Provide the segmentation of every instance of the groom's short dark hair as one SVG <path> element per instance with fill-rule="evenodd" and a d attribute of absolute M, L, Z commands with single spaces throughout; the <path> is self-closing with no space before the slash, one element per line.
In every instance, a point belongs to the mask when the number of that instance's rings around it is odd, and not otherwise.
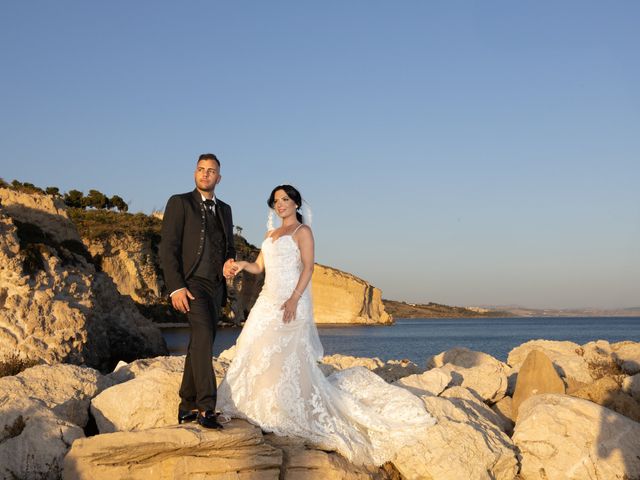
<path fill-rule="evenodd" d="M 198 163 L 203 160 L 211 160 L 215 161 L 218 165 L 219 168 L 221 166 L 220 162 L 216 156 L 217 155 L 215 155 L 211 153 L 205 153 L 200 155 L 198 159 Z"/>

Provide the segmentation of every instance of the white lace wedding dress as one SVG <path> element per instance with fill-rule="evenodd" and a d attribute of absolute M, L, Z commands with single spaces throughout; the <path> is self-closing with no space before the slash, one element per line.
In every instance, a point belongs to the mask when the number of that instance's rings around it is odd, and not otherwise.
<path fill-rule="evenodd" d="M 308 287 L 299 301 L 295 321 L 283 323 L 281 306 L 290 296 L 298 281 L 302 266 L 299 250 L 291 234 L 274 240 L 268 236 L 261 246 L 265 267 L 265 284 L 236 343 L 236 354 L 218 390 L 218 408 L 227 415 L 246 419 L 266 431 L 285 436 L 300 437 L 323 449 L 337 451 L 356 464 L 379 465 L 393 458 L 397 449 L 424 435 L 427 428 L 435 423 L 420 399 L 402 388 L 392 386 L 365 368 L 357 367 L 337 372 L 325 378 L 317 363 L 324 354 L 313 318 L 312 301 Z"/>

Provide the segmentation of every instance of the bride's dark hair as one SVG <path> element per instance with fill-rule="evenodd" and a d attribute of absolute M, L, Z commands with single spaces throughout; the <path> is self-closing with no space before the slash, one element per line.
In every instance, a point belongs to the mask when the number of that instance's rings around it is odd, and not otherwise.
<path fill-rule="evenodd" d="M 267 202 L 268 206 L 273 209 L 275 200 L 275 193 L 279 190 L 283 190 L 291 200 L 293 200 L 297 208 L 296 213 L 296 217 L 299 222 L 303 224 L 303 217 L 298 210 L 302 205 L 302 198 L 300 192 L 294 187 L 290 185 L 279 185 L 274 188 L 271 193 Z"/>

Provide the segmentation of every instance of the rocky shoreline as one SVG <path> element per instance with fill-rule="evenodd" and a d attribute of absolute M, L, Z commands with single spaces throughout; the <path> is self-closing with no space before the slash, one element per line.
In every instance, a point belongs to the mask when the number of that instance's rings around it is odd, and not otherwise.
<path fill-rule="evenodd" d="M 561 479 L 640 479 L 640 343 L 595 341 L 581 346 L 570 342 L 535 340 L 518 346 L 510 352 L 506 363 L 483 353 L 459 347 L 425 359 L 423 366 L 402 359 L 384 362 L 376 358 L 359 358 L 342 355 L 326 356 L 320 365 L 326 375 L 348 368 L 366 368 L 386 381 L 418 396 L 438 423 L 401 451 L 393 461 L 375 469 L 352 465 L 337 453 L 321 450 L 294 438 L 276 437 L 240 419 L 233 419 L 222 432 L 204 430 L 197 425 L 175 426 L 179 386 L 184 358 L 163 356 L 119 364 L 113 372 L 105 375 L 89 367 L 65 364 L 33 366 L 14 376 L 0 377 L 0 478 L 78 479 L 149 478 L 372 479 L 494 479 L 498 480 Z M 218 379 L 222 378 L 234 356 L 232 348 L 213 360 Z"/>

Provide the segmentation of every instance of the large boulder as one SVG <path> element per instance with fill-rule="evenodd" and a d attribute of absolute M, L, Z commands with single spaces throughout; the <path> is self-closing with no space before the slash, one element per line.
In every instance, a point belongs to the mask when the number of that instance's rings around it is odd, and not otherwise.
<path fill-rule="evenodd" d="M 433 356 L 427 359 L 427 368 L 440 368 L 450 373 L 453 379 L 450 384 L 472 389 L 488 403 L 495 403 L 506 395 L 508 384 L 507 378 L 510 371 L 509 366 L 485 353 L 475 351 L 462 347 L 458 347 Z"/>
<path fill-rule="evenodd" d="M 32 478 L 58 480 L 62 471 L 62 461 L 70 446 L 75 440 L 84 437 L 83 429 L 55 413 L 42 401 L 26 398 L 19 402 L 16 398 L 0 400 L 0 436 L 0 478 L 7 479 L 28 479 Z"/>
<path fill-rule="evenodd" d="M 113 381 L 91 368 L 65 364 L 59 364 L 51 366 L 45 365 L 35 366 L 24 371 L 15 376 L 0 377 L 0 390 L 3 394 L 0 406 L 0 412 L 6 410 L 5 404 L 19 405 L 28 399 L 35 400 L 61 418 L 76 425 L 83 427 L 88 423 L 88 413 L 91 399 L 101 391 L 112 385 Z M 2 426 L 0 421 L 0 431 Z"/>
<path fill-rule="evenodd" d="M 464 394 L 452 391 L 452 398 L 429 396 L 422 397 L 428 412 L 437 419 L 437 424 L 427 429 L 417 443 L 407 444 L 399 452 L 393 462 L 405 479 L 458 480 L 463 479 L 486 480 L 514 480 L 518 467 L 515 447 L 507 435 L 493 422 L 472 408 L 461 408 L 460 399 Z M 458 393 L 460 397 L 453 396 Z"/>
<path fill-rule="evenodd" d="M 177 372 L 170 372 L 159 368 L 153 369 L 138 377 L 107 389 L 93 399 L 91 403 L 91 411 L 95 419 L 100 433 L 123 431 L 139 430 L 176 424 L 179 401 L 178 393 L 182 374 Z"/>
<path fill-rule="evenodd" d="M 116 383 L 120 383 L 128 381 L 138 377 L 154 369 L 160 369 L 169 372 L 174 372 L 179 373 L 183 372 L 185 356 L 162 356 L 150 358 L 139 359 L 130 363 L 120 362 L 116 367 L 112 373 L 106 375 Z"/>
<path fill-rule="evenodd" d="M 617 343 L 612 346 L 614 351 L 612 355 L 617 363 L 624 372 L 629 375 L 634 375 L 640 372 L 640 342 L 631 342 L 630 341 Z"/>
<path fill-rule="evenodd" d="M 87 365 L 107 372 L 121 359 L 128 361 L 138 358 L 168 353 L 159 329 L 141 315 L 131 300 L 120 295 L 109 277 L 95 268 L 87 251 L 61 205 L 56 204 L 54 209 L 47 203 L 52 201 L 48 195 L 18 194 L 6 188 L 0 188 L 0 305 L 0 359 L 15 355 L 48 363 L 70 363 Z"/>
<path fill-rule="evenodd" d="M 445 370 L 439 368 L 435 368 L 420 374 L 414 374 L 401 378 L 393 383 L 394 385 L 405 388 L 414 394 L 419 396 L 426 395 L 439 395 L 448 386 L 452 379 L 451 373 Z"/>
<path fill-rule="evenodd" d="M 471 390 L 459 386 L 455 386 L 446 389 L 440 396 L 442 398 L 447 398 L 451 400 L 453 404 L 461 410 L 467 413 L 471 417 L 481 417 L 490 422 L 504 432 L 507 433 L 512 430 L 512 425 L 510 421 L 497 413 L 492 408 L 488 406 L 478 394 Z"/>
<path fill-rule="evenodd" d="M 73 440 L 84 436 L 83 428 L 89 423 L 88 411 L 91 398 L 103 389 L 111 385 L 111 381 L 93 369 L 72 365 L 58 364 L 51 366 L 43 365 L 32 367 L 14 376 L 9 376 L 0 378 L 0 465 L 0 478 L 45 478 L 58 479 L 61 471 L 62 460 Z"/>
<path fill-rule="evenodd" d="M 512 404 L 511 411 L 514 420 L 517 419 L 519 406 L 524 401 L 534 395 L 546 393 L 565 393 L 565 387 L 563 382 L 557 373 L 548 357 L 539 350 L 531 350 L 527 356 L 519 371 Z"/>
<path fill-rule="evenodd" d="M 516 370 L 518 371 L 531 350 L 540 350 L 550 359 L 559 375 L 563 378 L 569 378 L 584 383 L 590 383 L 594 379 L 591 373 L 588 363 L 582 355 L 583 351 L 581 346 L 573 342 L 565 341 L 537 340 L 531 340 L 511 350 L 508 356 L 507 363 Z"/>
<path fill-rule="evenodd" d="M 183 374 L 185 356 L 170 356 L 138 360 L 126 365 L 120 365 L 109 377 L 117 384 L 103 391 L 91 400 L 91 409 L 100 433 L 140 430 L 172 425 L 176 423 L 180 399 L 178 394 Z M 213 358 L 212 365 L 219 385 L 228 367 L 228 363 Z"/>
<path fill-rule="evenodd" d="M 590 367 L 603 366 L 608 366 L 615 362 L 612 357 L 613 355 L 613 350 L 611 344 L 605 340 L 598 340 L 592 341 L 581 346 L 582 356 L 589 365 Z"/>
<path fill-rule="evenodd" d="M 520 451 L 521 463 L 521 476 L 523 480 L 581 480 L 585 479 L 616 480 L 640 478 L 640 423 L 634 421 L 613 411 L 589 401 L 559 394 L 545 394 L 529 398 L 521 405 L 513 439 Z"/>
<path fill-rule="evenodd" d="M 221 431 L 207 430 L 195 425 L 167 427 L 142 431 L 122 432 L 100 435 L 75 441 L 64 460 L 63 480 L 102 479 L 109 480 L 121 478 L 146 480 L 152 478 L 165 479 L 219 479 L 223 478 L 269 480 L 276 480 L 281 477 L 282 451 L 265 443 L 260 429 L 240 420 L 234 420 Z"/>

